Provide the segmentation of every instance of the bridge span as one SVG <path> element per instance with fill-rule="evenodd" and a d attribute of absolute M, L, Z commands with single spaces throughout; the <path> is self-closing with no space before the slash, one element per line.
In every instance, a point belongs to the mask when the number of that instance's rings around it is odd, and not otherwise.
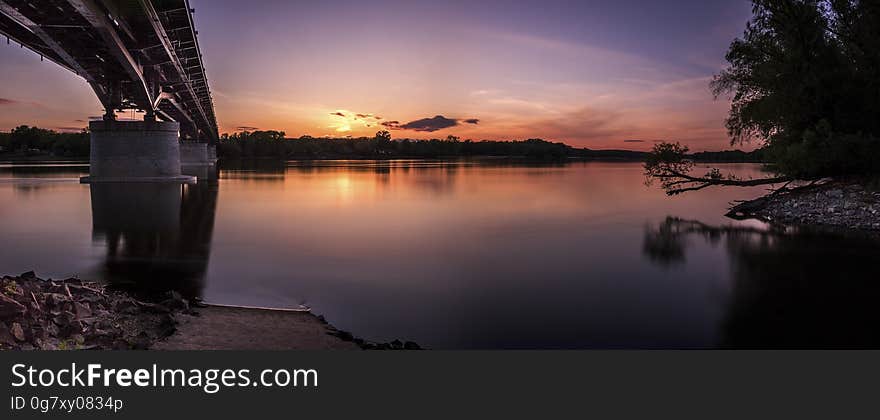
<path fill-rule="evenodd" d="M 75 73 L 87 81 L 104 107 L 103 121 L 92 121 L 91 179 L 128 180 L 179 179 L 182 149 L 184 165 L 194 149 L 198 159 L 208 153 L 204 143 L 215 143 L 218 138 L 217 122 L 193 19 L 194 11 L 187 0 L 0 0 L 0 32 L 7 37 L 6 43 L 14 42 Z M 116 121 L 116 111 L 135 110 L 143 112 L 143 121 Z"/>

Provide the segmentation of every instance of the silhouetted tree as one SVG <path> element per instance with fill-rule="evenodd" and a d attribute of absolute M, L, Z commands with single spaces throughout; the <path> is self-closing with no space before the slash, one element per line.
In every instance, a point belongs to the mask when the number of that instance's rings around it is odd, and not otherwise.
<path fill-rule="evenodd" d="M 647 180 L 661 179 L 664 187 L 671 194 L 703 188 L 709 185 L 732 185 L 747 186 L 783 182 L 793 179 L 808 180 L 831 176 L 878 173 L 880 169 L 880 87 L 880 6 L 877 1 L 839 0 L 753 0 L 753 15 L 742 37 L 733 41 L 726 56 L 729 65 L 710 83 L 715 96 L 729 95 L 732 105 L 726 124 L 732 144 L 755 141 L 764 146 L 763 156 L 769 168 L 780 175 L 769 179 L 744 181 L 722 177 L 716 170 L 704 176 L 690 176 L 684 152 L 671 144 L 658 144 L 646 165 Z"/>
<path fill-rule="evenodd" d="M 674 195 L 690 191 L 697 191 L 713 185 L 732 186 L 753 186 L 771 184 L 787 183 L 792 181 L 791 177 L 783 176 L 744 180 L 738 178 L 732 174 L 724 176 L 718 168 L 712 168 L 703 175 L 695 176 L 690 173 L 694 166 L 694 162 L 688 154 L 688 148 L 677 143 L 663 143 L 655 144 L 644 165 L 646 179 L 648 184 L 658 181 L 667 194 Z"/>
<path fill-rule="evenodd" d="M 714 78 L 711 86 L 716 96 L 731 95 L 732 107 L 726 124 L 733 142 L 757 140 L 767 146 L 770 162 L 777 171 L 790 176 L 804 178 L 880 171 L 880 81 L 880 9 L 877 1 L 838 0 L 753 0 L 753 16 L 742 38 L 734 40 L 727 54 L 728 67 Z"/>
<path fill-rule="evenodd" d="M 390 132 L 386 130 L 381 130 L 376 133 L 375 138 L 376 148 L 380 153 L 388 150 L 390 145 L 391 145 L 391 141 L 392 137 Z"/>

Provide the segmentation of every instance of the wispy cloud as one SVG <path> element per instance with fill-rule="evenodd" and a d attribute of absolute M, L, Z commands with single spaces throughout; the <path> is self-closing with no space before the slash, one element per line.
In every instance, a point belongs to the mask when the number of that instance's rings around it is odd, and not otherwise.
<path fill-rule="evenodd" d="M 328 128 L 332 128 L 339 132 L 348 132 L 353 130 L 353 125 L 356 126 L 361 125 L 366 128 L 371 128 L 377 126 L 382 117 L 371 113 L 357 113 L 342 109 L 328 113 L 331 116 L 338 119 Z"/>
<path fill-rule="evenodd" d="M 82 131 L 85 127 L 65 126 L 61 126 L 57 127 L 54 127 L 54 129 L 63 132 L 78 132 Z"/>
<path fill-rule="evenodd" d="M 14 100 L 0 97 L 0 106 L 7 105 L 14 105 L 19 103 L 19 101 Z"/>

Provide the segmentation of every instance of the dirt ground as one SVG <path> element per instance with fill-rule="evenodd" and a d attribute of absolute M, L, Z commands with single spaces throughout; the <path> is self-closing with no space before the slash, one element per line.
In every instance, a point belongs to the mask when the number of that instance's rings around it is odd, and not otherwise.
<path fill-rule="evenodd" d="M 199 316 L 187 315 L 179 315 L 177 330 L 174 334 L 164 340 L 154 343 L 151 349 L 160 350 L 304 350 L 342 349 L 354 350 L 359 349 L 358 345 L 329 334 L 334 329 L 309 312 L 283 311 L 215 306 L 197 309 Z"/>

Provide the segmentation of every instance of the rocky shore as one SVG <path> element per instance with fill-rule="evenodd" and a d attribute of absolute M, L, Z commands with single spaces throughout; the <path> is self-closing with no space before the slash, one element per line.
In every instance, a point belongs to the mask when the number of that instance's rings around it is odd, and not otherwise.
<path fill-rule="evenodd" d="M 824 183 L 796 188 L 738 204 L 731 209 L 727 216 L 738 218 L 757 218 L 773 223 L 822 227 L 880 233 L 880 189 L 866 188 L 865 183 L 854 181 L 829 181 Z"/>
<path fill-rule="evenodd" d="M 3 276 L 0 280 L 0 350 L 76 350 L 95 349 L 232 350 L 254 349 L 265 350 L 316 349 L 416 350 L 422 347 L 411 341 L 373 342 L 358 338 L 329 324 L 322 316 L 316 316 L 308 311 L 292 311 L 203 305 L 198 302 L 193 306 L 176 292 L 171 292 L 150 301 L 139 300 L 127 293 L 108 289 L 99 284 L 74 278 L 63 280 L 40 279 L 32 271 L 16 276 Z"/>
<path fill-rule="evenodd" d="M 0 349 L 31 349 L 54 350 L 89 349 L 146 349 L 153 343 L 175 332 L 177 314 L 191 311 L 188 302 L 172 291 L 159 303 L 142 302 L 124 293 L 106 290 L 102 285 L 73 278 L 64 280 L 38 279 L 32 271 L 16 277 L 4 276 L 0 283 Z"/>

